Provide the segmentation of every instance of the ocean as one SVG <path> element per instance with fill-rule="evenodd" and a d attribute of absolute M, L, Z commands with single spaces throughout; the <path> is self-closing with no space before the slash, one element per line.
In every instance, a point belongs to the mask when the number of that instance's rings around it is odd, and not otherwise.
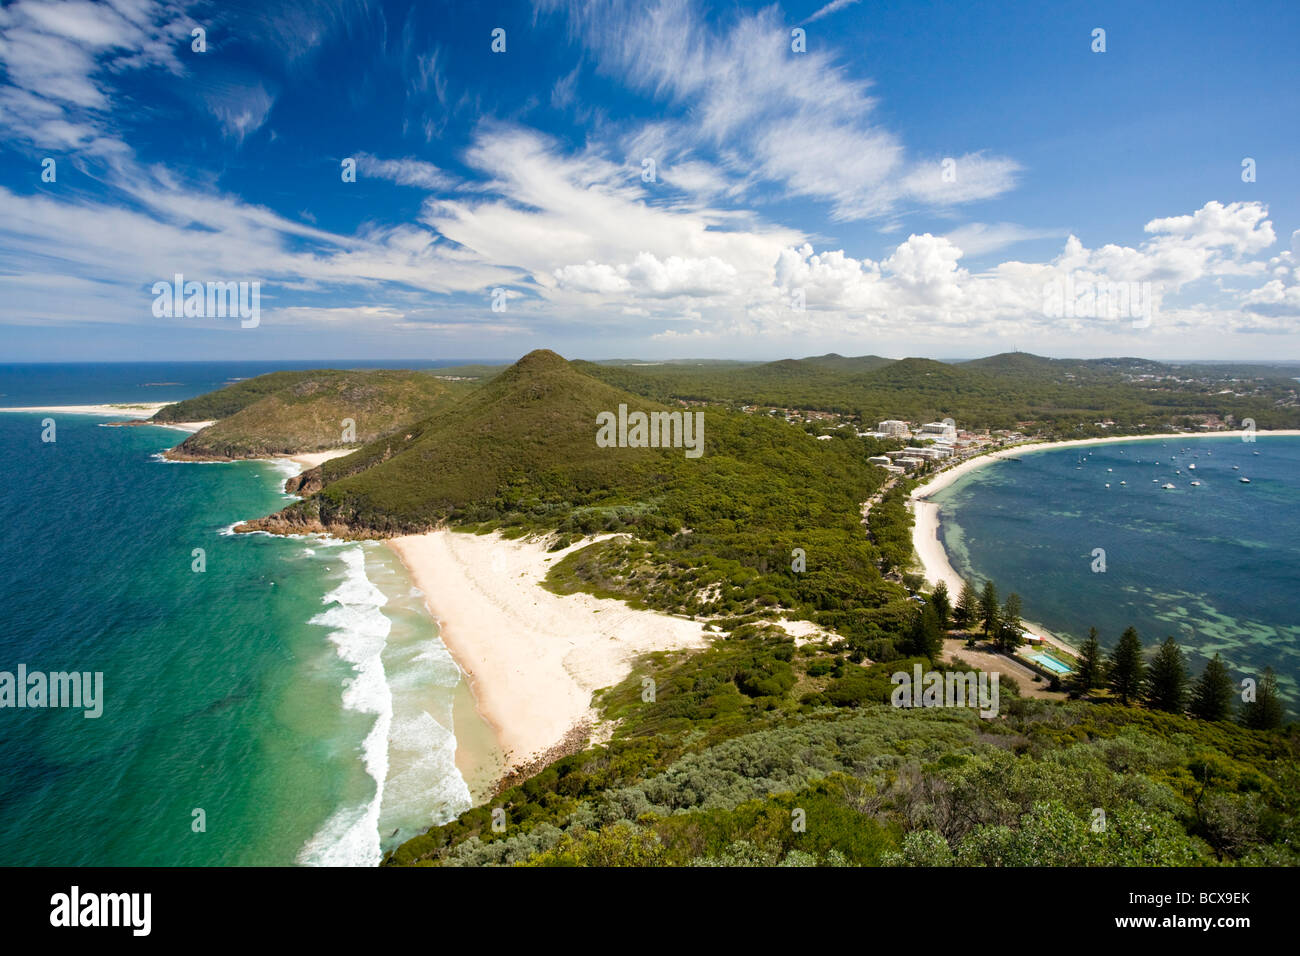
<path fill-rule="evenodd" d="M 1139 441 L 1034 452 L 979 468 L 931 498 L 940 505 L 940 535 L 955 571 L 977 584 L 991 577 L 1003 596 L 1014 590 L 1022 596 L 1025 618 L 1077 645 L 1096 626 L 1103 646 L 1112 648 L 1127 625 L 1135 626 L 1148 647 L 1172 635 L 1188 654 L 1190 671 L 1197 676 L 1207 659 L 1220 652 L 1237 679 L 1256 677 L 1265 665 L 1273 667 L 1293 712 L 1300 700 L 1300 437 L 1259 436 L 1254 443 L 1228 437 Z"/>
<path fill-rule="evenodd" d="M 470 807 L 470 786 L 456 764 L 457 730 L 483 738 L 468 688 L 403 566 L 382 543 L 231 534 L 232 524 L 284 507 L 283 480 L 298 468 L 285 462 L 168 463 L 158 457 L 185 434 L 156 426 L 106 427 L 104 418 L 56 414 L 55 442 L 42 442 L 42 414 L 0 413 L 7 467 L 0 481 L 5 526 L 0 547 L 6 625 L 0 633 L 0 670 L 103 672 L 103 716 L 87 719 L 79 709 L 0 708 L 0 865 L 374 865 L 389 847 Z M 36 366 L 0 368 L 0 406 L 177 400 L 268 369 L 259 363 L 209 363 L 171 366 Z"/>

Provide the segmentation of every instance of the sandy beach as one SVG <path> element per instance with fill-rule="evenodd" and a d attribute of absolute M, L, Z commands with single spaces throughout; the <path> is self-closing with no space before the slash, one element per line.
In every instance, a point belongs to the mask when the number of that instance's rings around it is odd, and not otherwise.
<path fill-rule="evenodd" d="M 627 607 L 623 602 L 582 594 L 558 596 L 538 586 L 551 566 L 590 540 L 550 554 L 541 541 L 510 541 L 499 536 L 438 531 L 391 539 L 387 542 L 405 564 L 439 624 L 442 640 L 468 678 L 480 712 L 496 732 L 509 769 L 520 768 L 576 734 L 584 737 L 596 716 L 591 704 L 594 691 L 617 684 L 631 672 L 634 658 L 651 651 L 705 647 L 705 623 Z"/>
<path fill-rule="evenodd" d="M 347 455 L 357 449 L 343 448 L 345 449 L 333 449 L 319 452 L 307 453 L 285 456 L 290 460 L 300 465 L 304 472 L 318 466 L 327 461 Z"/>
<path fill-rule="evenodd" d="M 966 460 L 948 468 L 914 489 L 910 496 L 910 504 L 914 513 L 913 545 L 924 576 L 931 586 L 943 580 L 954 600 L 961 590 L 962 580 L 951 564 L 939 537 L 940 523 L 940 506 L 926 499 L 974 471 L 997 461 L 1052 449 L 1145 441 L 1177 441 L 1216 437 L 1243 437 L 1241 430 L 1200 433 L 1172 433 L 1142 436 L 1119 436 L 1051 442 L 1031 442 L 1015 445 Z M 1026 630 L 1050 639 L 1072 653 L 1075 649 L 1040 626 L 1027 624 Z M 1256 439 L 1271 436 L 1300 436 L 1300 430 L 1255 431 Z"/>
<path fill-rule="evenodd" d="M 175 403 L 123 403 L 119 404 L 103 404 L 7 407 L 0 408 L 0 413 L 34 413 L 102 416 L 137 421 L 142 421 L 150 418 L 163 408 Z M 190 432 L 195 432 L 214 423 L 214 421 L 198 421 L 196 422 L 181 422 L 151 423 L 159 427 L 163 427 Z"/>

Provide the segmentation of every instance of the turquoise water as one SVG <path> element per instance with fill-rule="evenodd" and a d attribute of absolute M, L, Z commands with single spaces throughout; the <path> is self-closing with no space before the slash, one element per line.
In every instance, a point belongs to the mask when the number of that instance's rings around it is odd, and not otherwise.
<path fill-rule="evenodd" d="M 1033 660 L 1042 666 L 1058 674 L 1064 675 L 1071 673 L 1071 668 L 1049 656 L 1045 654 L 1038 654 L 1033 656 Z"/>
<path fill-rule="evenodd" d="M 382 849 L 468 807 L 469 791 L 455 764 L 454 701 L 465 688 L 404 568 L 383 545 L 228 533 L 232 523 L 281 508 L 286 468 L 273 463 L 177 464 L 156 457 L 184 435 L 154 426 L 113 428 L 92 417 L 57 415 L 57 442 L 41 442 L 41 414 L 0 414 L 7 468 L 0 483 L 5 525 L 0 555 L 7 626 L 0 633 L 0 671 L 102 671 L 105 697 L 103 717 L 87 720 L 80 710 L 0 708 L 0 864 L 190 865 L 195 864 L 374 864 Z M 204 550 L 205 571 L 194 571 L 194 548 Z M 195 833 L 196 810 L 202 810 L 207 829 Z"/>
<path fill-rule="evenodd" d="M 978 469 L 933 497 L 941 508 L 941 536 L 956 572 L 977 582 L 991 576 L 1003 594 L 1016 590 L 1023 598 L 1025 617 L 1077 644 L 1095 626 L 1105 647 L 1112 647 L 1125 627 L 1134 625 L 1148 647 L 1172 634 L 1187 651 L 1194 674 L 1218 651 L 1238 678 L 1254 676 L 1271 664 L 1294 710 L 1300 694 L 1300 437 L 1261 436 L 1253 444 L 1234 438 L 1141 441 L 1028 453 Z"/>

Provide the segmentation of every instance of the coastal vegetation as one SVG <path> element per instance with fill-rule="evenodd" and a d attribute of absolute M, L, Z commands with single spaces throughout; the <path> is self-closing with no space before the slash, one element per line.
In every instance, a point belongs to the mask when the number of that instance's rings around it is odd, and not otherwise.
<path fill-rule="evenodd" d="M 423 372 L 380 370 L 315 370 L 304 372 L 278 372 L 239 382 L 212 393 L 164 407 L 152 419 L 161 422 L 216 420 L 214 424 L 199 430 L 168 454 L 174 459 L 225 460 L 320 451 L 361 445 L 391 433 L 453 402 L 457 394 L 468 389 Z"/>
<path fill-rule="evenodd" d="M 874 356 L 851 358 L 833 355 L 752 365 L 702 367 L 685 363 L 634 366 L 575 362 L 584 372 L 623 389 L 664 402 L 683 400 L 729 405 L 814 410 L 842 415 L 868 428 L 886 417 L 928 422 L 950 417 L 971 428 L 1031 428 L 1045 438 L 1077 438 L 1122 433 L 1153 433 L 1215 421 L 1253 419 L 1258 428 L 1300 428 L 1300 400 L 1294 374 L 1283 368 L 1203 365 L 1175 366 L 1139 359 L 1060 360 L 1021 353 L 1006 353 L 968 362 L 950 363 L 918 358 L 890 360 Z"/>
<path fill-rule="evenodd" d="M 843 427 L 799 426 L 753 406 L 826 409 L 861 419 L 954 417 L 1004 428 L 1036 420 L 1045 433 L 1078 431 L 1105 416 L 1121 428 L 1164 427 L 1179 415 L 1252 413 L 1260 427 L 1292 423 L 1284 384 L 1262 380 L 1237 404 L 1184 387 L 1139 385 L 1132 363 L 1050 365 L 1019 355 L 963 365 L 829 356 L 783 363 L 643 366 L 573 363 L 542 350 L 449 394 L 429 393 L 424 411 L 309 472 L 300 501 L 241 530 L 326 531 L 349 537 L 381 537 L 440 528 L 544 537 L 554 550 L 580 543 L 553 566 L 544 584 L 557 593 L 584 592 L 709 622 L 714 639 L 703 651 L 650 654 L 596 700 L 604 741 L 533 769 L 479 806 L 398 846 L 385 861 L 392 865 L 1157 865 L 1299 864 L 1300 754 L 1295 727 L 1284 728 L 1275 680 L 1262 677 L 1255 702 L 1234 712 L 1235 685 L 1214 661 L 1192 686 L 1178 645 L 1167 641 L 1148 662 L 1136 630 L 1127 630 L 1107 659 L 1094 632 L 1076 664 L 1072 700 L 1031 699 L 1004 673 L 997 716 L 982 719 L 975 709 L 894 706 L 895 675 L 917 668 L 942 675 L 973 671 L 943 650 L 952 630 L 1011 654 L 1021 641 L 1021 599 L 989 582 L 922 595 L 912 564 L 910 479 L 893 480 L 866 459 L 896 446 Z M 597 447 L 596 417 L 622 405 L 651 414 L 703 410 L 705 455 L 692 460 L 678 447 Z M 271 397 L 249 388 L 231 419 Z M 807 620 L 816 628 L 797 641 L 782 623 Z"/>
<path fill-rule="evenodd" d="M 1295 736 L 1106 703 L 1052 702 L 1019 698 L 1005 681 L 1002 716 L 987 721 L 965 708 L 899 708 L 890 705 L 891 673 L 913 667 L 958 667 L 915 656 L 890 665 L 854 663 L 832 646 L 796 643 L 774 627 L 739 626 L 700 654 L 654 654 L 597 702 L 614 731 L 609 742 L 565 757 L 454 820 L 401 844 L 384 861 L 389 865 L 783 865 L 1147 865 L 1295 864 L 1300 777 Z"/>

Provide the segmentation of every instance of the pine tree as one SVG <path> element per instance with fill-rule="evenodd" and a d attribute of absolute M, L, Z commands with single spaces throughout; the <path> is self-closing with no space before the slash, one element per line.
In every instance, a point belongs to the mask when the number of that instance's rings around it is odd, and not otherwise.
<path fill-rule="evenodd" d="M 1099 643 L 1096 627 L 1090 629 L 1087 641 L 1083 644 L 1070 685 L 1072 694 L 1076 696 L 1086 696 L 1094 689 L 1103 685 L 1105 665 Z"/>
<path fill-rule="evenodd" d="M 1142 690 L 1145 667 L 1141 643 L 1136 629 L 1130 626 L 1123 633 L 1110 659 L 1109 666 L 1109 685 L 1118 695 L 1125 706 L 1131 701 L 1139 698 Z"/>
<path fill-rule="evenodd" d="M 964 629 L 970 627 L 975 620 L 978 606 L 978 599 L 974 589 L 970 582 L 964 580 L 954 611 L 954 619 L 957 626 Z"/>
<path fill-rule="evenodd" d="M 1172 637 L 1167 637 L 1159 647 L 1148 668 L 1145 683 L 1145 699 L 1148 705 L 1154 709 L 1180 714 L 1185 710 L 1187 695 L 1187 678 L 1185 661 L 1182 650 Z"/>
<path fill-rule="evenodd" d="M 906 644 L 907 652 L 912 655 L 924 656 L 936 663 L 942 655 L 944 634 L 939 626 L 937 614 L 933 608 L 927 605 L 914 613 L 909 626 Z"/>
<path fill-rule="evenodd" d="M 1018 594 L 1013 593 L 1008 596 L 1002 608 L 997 627 L 997 644 L 1000 650 L 1006 653 L 1010 653 L 1020 646 L 1022 639 L 1021 600 Z"/>
<path fill-rule="evenodd" d="M 996 586 L 992 580 L 986 580 L 983 589 L 979 602 L 979 612 L 984 634 L 987 637 L 996 630 L 999 614 L 999 606 Z"/>
<path fill-rule="evenodd" d="M 1284 709 L 1278 693 L 1276 675 L 1271 667 L 1266 667 L 1256 689 L 1256 700 L 1245 704 L 1242 711 L 1242 721 L 1247 727 L 1257 730 L 1269 730 L 1281 727 L 1284 719 Z"/>
<path fill-rule="evenodd" d="M 1191 714 L 1203 720 L 1220 721 L 1230 719 L 1233 711 L 1233 700 L 1236 688 L 1218 653 L 1208 662 L 1201 676 L 1196 683 L 1192 693 Z"/>
<path fill-rule="evenodd" d="M 939 581 L 931 595 L 930 604 L 934 609 L 940 629 L 944 631 L 948 630 L 951 612 L 951 600 L 947 586 L 944 581 Z"/>

